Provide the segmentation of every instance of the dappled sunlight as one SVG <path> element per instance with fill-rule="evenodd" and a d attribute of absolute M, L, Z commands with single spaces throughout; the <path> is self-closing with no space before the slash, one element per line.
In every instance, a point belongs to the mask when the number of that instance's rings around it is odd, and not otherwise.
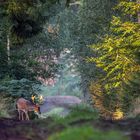
<path fill-rule="evenodd" d="M 124 113 L 120 110 L 122 109 L 116 109 L 115 113 L 114 111 L 113 114 L 112 119 L 115 120 L 120 120 L 124 118 Z"/>

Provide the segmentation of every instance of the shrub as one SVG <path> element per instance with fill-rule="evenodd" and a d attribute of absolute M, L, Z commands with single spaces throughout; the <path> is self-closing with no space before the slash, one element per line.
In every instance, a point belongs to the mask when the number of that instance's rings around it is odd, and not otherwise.
<path fill-rule="evenodd" d="M 7 98 L 4 93 L 0 93 L 1 96 L 0 101 L 0 117 L 9 117 L 14 115 L 15 105 L 14 107 L 14 102 L 11 97 L 9 97 Z"/>
<path fill-rule="evenodd" d="M 72 124 L 83 122 L 87 122 L 91 120 L 97 120 L 99 117 L 99 115 L 97 111 L 91 107 L 87 106 L 88 105 L 81 104 L 81 105 L 70 108 L 71 109 L 69 114 L 65 117 L 64 118 L 60 118 L 60 116 L 55 116 L 57 115 L 53 116 L 53 117 L 55 124 L 60 124 L 67 127 L 68 126 Z"/>
<path fill-rule="evenodd" d="M 1 83 L 0 84 L 0 92 L 6 93 L 5 94 L 5 96 L 14 98 L 14 99 L 19 97 L 23 97 L 22 96 L 29 99 L 29 97 L 30 99 L 32 94 L 37 94 L 40 90 L 40 84 L 36 82 L 25 79 L 20 79 L 22 80 L 16 80 L 4 81 Z"/>

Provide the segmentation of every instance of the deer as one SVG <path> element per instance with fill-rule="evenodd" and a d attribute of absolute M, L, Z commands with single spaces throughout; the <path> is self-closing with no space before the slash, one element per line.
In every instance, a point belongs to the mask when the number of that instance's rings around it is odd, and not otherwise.
<path fill-rule="evenodd" d="M 17 108 L 19 117 L 19 120 L 24 120 L 24 113 L 25 115 L 25 120 L 30 120 L 29 117 L 28 112 L 33 111 L 40 114 L 40 109 L 39 105 L 37 105 L 34 103 L 30 101 L 23 98 L 19 98 L 16 103 Z"/>

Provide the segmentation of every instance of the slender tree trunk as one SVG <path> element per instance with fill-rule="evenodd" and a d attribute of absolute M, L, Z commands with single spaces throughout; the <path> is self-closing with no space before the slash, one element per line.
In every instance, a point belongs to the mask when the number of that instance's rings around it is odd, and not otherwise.
<path fill-rule="evenodd" d="M 10 62 L 10 36 L 8 32 L 7 39 L 7 51 L 8 63 Z"/>

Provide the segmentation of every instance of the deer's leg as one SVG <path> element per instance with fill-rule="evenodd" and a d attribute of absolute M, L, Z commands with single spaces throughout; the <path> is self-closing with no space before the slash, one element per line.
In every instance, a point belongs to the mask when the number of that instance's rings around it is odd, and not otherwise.
<path fill-rule="evenodd" d="M 21 112 L 22 116 L 22 120 L 24 120 L 24 112 L 23 111 Z"/>
<path fill-rule="evenodd" d="M 19 109 L 18 108 L 18 113 L 19 121 L 21 118 L 21 114 Z"/>
<path fill-rule="evenodd" d="M 26 119 L 26 120 L 30 120 L 29 119 L 28 111 L 25 111 Z"/>

